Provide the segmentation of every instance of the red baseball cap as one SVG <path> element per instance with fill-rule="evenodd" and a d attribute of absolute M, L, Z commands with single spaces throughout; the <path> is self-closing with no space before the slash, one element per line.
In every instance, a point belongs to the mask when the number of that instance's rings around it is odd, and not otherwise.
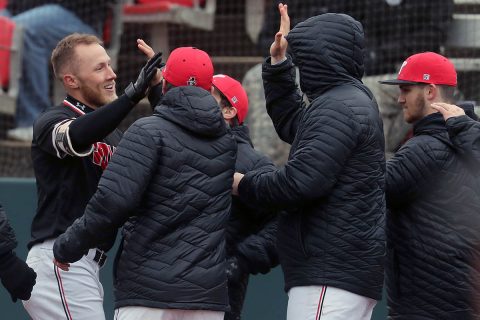
<path fill-rule="evenodd" d="M 196 86 L 204 89 L 210 91 L 212 85 L 213 69 L 212 61 L 206 52 L 193 47 L 179 47 L 172 51 L 167 60 L 165 68 L 163 70 L 163 76 L 166 81 L 175 86 Z"/>
<path fill-rule="evenodd" d="M 247 95 L 240 82 L 226 75 L 219 74 L 214 76 L 213 77 L 213 85 L 227 98 L 231 105 L 237 109 L 237 117 L 239 121 L 239 124 L 242 124 L 248 112 L 248 99 Z"/>
<path fill-rule="evenodd" d="M 417 84 L 422 83 L 442 85 L 453 86 L 457 86 L 457 74 L 453 63 L 445 57 L 439 54 L 432 52 L 424 52 L 422 53 L 414 54 L 406 59 L 401 66 L 397 79 L 379 81 L 380 83 L 393 85 L 408 84 Z"/>

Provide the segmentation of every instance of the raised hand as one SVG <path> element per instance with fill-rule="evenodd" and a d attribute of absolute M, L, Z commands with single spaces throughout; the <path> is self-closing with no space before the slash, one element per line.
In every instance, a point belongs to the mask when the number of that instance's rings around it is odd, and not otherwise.
<path fill-rule="evenodd" d="M 288 15 L 288 8 L 286 4 L 279 3 L 278 7 L 280 15 L 280 26 L 279 31 L 275 34 L 275 39 L 270 48 L 271 62 L 273 65 L 284 60 L 286 55 L 286 51 L 288 46 L 288 42 L 285 38 L 290 30 L 290 19 Z"/>
<path fill-rule="evenodd" d="M 137 103 L 145 96 L 148 89 L 152 80 L 156 76 L 158 69 L 162 64 L 162 54 L 161 52 L 154 55 L 145 65 L 141 70 L 136 81 L 129 84 L 125 90 L 125 94 L 129 97 L 132 102 Z"/>
<path fill-rule="evenodd" d="M 465 111 L 461 108 L 455 105 L 451 104 L 444 103 L 438 102 L 439 103 L 435 103 L 431 104 L 431 107 L 436 110 L 442 114 L 445 120 L 445 121 L 452 117 L 455 117 L 465 115 Z"/>
<path fill-rule="evenodd" d="M 140 51 L 141 51 L 146 55 L 148 59 L 151 59 L 155 54 L 154 50 L 142 39 L 137 39 L 137 46 Z"/>
<path fill-rule="evenodd" d="M 151 59 L 155 54 L 154 50 L 142 39 L 137 39 L 137 45 L 138 49 L 144 53 L 148 59 Z M 161 82 L 163 78 L 162 73 L 160 69 L 158 69 L 156 74 L 152 80 L 150 84 L 151 87 L 155 86 Z M 163 67 L 164 63 L 161 63 L 159 67 L 159 68 Z"/>

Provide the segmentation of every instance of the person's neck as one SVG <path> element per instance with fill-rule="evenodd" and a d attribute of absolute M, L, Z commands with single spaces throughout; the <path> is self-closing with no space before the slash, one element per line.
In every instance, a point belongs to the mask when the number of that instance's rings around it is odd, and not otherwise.
<path fill-rule="evenodd" d="M 85 101 L 85 100 L 81 94 L 78 94 L 78 92 L 68 92 L 67 90 L 67 94 L 73 98 L 80 102 L 91 109 L 95 110 L 99 108 L 96 106 L 91 105 L 83 101 Z"/>
<path fill-rule="evenodd" d="M 426 103 L 425 107 L 424 116 L 425 117 L 429 115 L 437 112 L 437 110 L 433 109 L 431 106 L 431 104 L 440 102 L 444 102 L 446 101 L 439 100 L 435 99 L 437 100 L 431 101 Z"/>

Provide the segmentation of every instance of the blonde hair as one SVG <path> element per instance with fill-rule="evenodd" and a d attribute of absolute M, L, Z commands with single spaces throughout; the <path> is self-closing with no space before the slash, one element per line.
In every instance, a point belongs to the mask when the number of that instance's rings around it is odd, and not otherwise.
<path fill-rule="evenodd" d="M 51 61 L 56 79 L 62 80 L 63 74 L 67 65 L 73 65 L 75 69 L 75 48 L 79 45 L 85 45 L 98 44 L 103 46 L 103 42 L 99 38 L 94 35 L 90 34 L 73 33 L 60 40 L 54 50 L 52 52 Z"/>

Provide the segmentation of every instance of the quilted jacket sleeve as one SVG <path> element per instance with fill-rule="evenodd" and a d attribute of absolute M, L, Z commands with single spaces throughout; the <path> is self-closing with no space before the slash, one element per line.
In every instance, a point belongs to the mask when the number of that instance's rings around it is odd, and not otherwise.
<path fill-rule="evenodd" d="M 276 213 L 270 210 L 266 211 L 262 210 L 258 207 L 251 207 L 256 209 L 255 217 L 264 223 L 259 231 L 250 235 L 237 244 L 237 252 L 239 259 L 243 260 L 248 268 L 248 272 L 253 274 L 266 273 L 272 268 L 278 265 L 278 257 L 276 245 L 278 219 Z M 265 171 L 274 171 L 275 167 L 271 160 L 264 156 L 259 158 L 252 169 L 255 170 L 259 169 Z"/>
<path fill-rule="evenodd" d="M 424 186 L 441 170 L 449 155 L 447 147 L 432 137 L 420 136 L 410 140 L 397 152 L 393 158 L 387 161 L 386 184 L 386 195 L 387 207 L 395 207 L 410 203 L 414 199 L 421 193 Z"/>
<path fill-rule="evenodd" d="M 85 213 L 81 218 L 77 219 L 71 227 L 56 240 L 54 247 L 55 258 L 61 262 L 74 262 L 79 260 L 89 249 L 97 246 L 112 237 L 116 232 L 133 213 L 134 209 L 138 206 L 143 194 L 156 167 L 157 159 L 157 148 L 150 134 L 136 123 L 127 130 L 100 181 L 97 191 L 87 205 Z"/>
<path fill-rule="evenodd" d="M 331 99 L 327 100 L 317 99 L 302 120 L 294 150 L 285 166 L 272 172 L 253 171 L 246 174 L 239 185 L 239 193 L 241 198 L 261 206 L 296 206 L 300 203 L 327 196 L 336 182 L 339 174 L 344 168 L 345 163 L 357 145 L 360 132 L 360 126 L 351 112 L 341 101 Z"/>
<path fill-rule="evenodd" d="M 295 136 L 298 126 L 300 120 L 304 111 L 302 98 L 299 93 L 295 80 L 296 75 L 294 67 L 290 59 L 276 65 L 271 65 L 269 57 L 264 63 L 262 67 L 262 76 L 264 84 L 267 111 L 272 120 L 277 133 L 282 140 L 291 144 Z"/>
<path fill-rule="evenodd" d="M 5 211 L 0 203 L 0 256 L 13 250 L 17 245 L 17 244 L 14 232 L 9 223 Z"/>
<path fill-rule="evenodd" d="M 452 142 L 460 153 L 464 154 L 471 158 L 474 161 L 480 161 L 480 122 L 474 120 L 465 115 L 466 116 L 455 117 L 449 118 L 446 123 L 450 138 Z"/>
<path fill-rule="evenodd" d="M 278 265 L 278 256 L 276 247 L 277 231 L 277 225 L 278 225 L 276 216 L 273 216 L 260 231 L 249 236 L 237 245 L 237 251 L 240 259 L 242 259 L 248 267 L 248 272 L 253 274 L 266 273 L 272 268 Z"/>

